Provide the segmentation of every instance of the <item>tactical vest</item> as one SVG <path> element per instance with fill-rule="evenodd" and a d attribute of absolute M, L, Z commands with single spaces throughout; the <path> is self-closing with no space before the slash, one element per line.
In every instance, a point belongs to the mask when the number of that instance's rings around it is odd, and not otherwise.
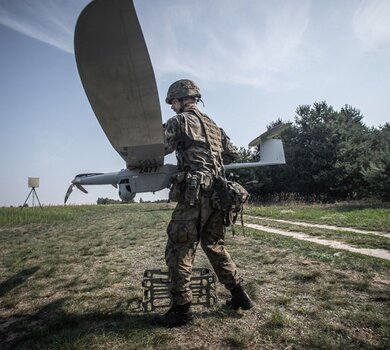
<path fill-rule="evenodd" d="M 216 125 L 214 121 L 206 115 L 201 113 L 196 107 L 181 114 L 182 128 L 182 134 L 185 134 L 188 139 L 183 141 L 178 151 L 179 164 L 180 162 L 186 164 L 189 168 L 199 165 L 203 162 L 204 169 L 187 169 L 190 170 L 206 170 L 210 172 L 215 176 L 220 175 L 223 167 L 222 152 L 223 152 L 222 139 L 220 128 Z M 200 127 L 196 126 L 195 121 L 199 121 Z"/>
<path fill-rule="evenodd" d="M 195 113 L 199 119 L 204 129 L 206 136 L 206 141 L 210 148 L 211 154 L 215 163 L 215 167 L 218 174 L 223 166 L 222 154 L 223 150 L 221 132 L 220 128 L 216 125 L 214 121 L 206 115 L 201 113 L 196 109 Z"/>

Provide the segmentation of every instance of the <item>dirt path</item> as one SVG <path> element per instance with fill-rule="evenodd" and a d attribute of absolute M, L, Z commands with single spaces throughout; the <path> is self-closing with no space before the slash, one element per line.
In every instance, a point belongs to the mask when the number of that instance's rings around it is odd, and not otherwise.
<path fill-rule="evenodd" d="M 332 248 L 339 249 L 362 254 L 366 255 L 380 258 L 390 260 L 390 252 L 386 250 L 380 249 L 359 248 L 341 242 L 322 239 L 311 236 L 304 233 L 298 232 L 292 232 L 273 228 L 266 226 L 255 224 L 246 223 L 245 226 L 263 231 L 282 235 L 302 240 L 308 241 L 327 246 Z M 290 222 L 295 224 L 297 222 Z"/>
<path fill-rule="evenodd" d="M 385 237 L 390 238 L 390 233 L 386 232 L 372 231 L 359 229 L 348 227 L 342 227 L 331 225 L 318 224 L 314 224 L 303 222 L 295 221 L 291 221 L 279 219 L 275 219 L 266 217 L 256 216 L 244 215 L 249 218 L 260 219 L 264 219 L 268 221 L 273 221 L 283 223 L 291 224 L 299 226 L 310 227 L 322 228 L 326 229 L 342 231 L 358 233 L 363 234 L 370 234 Z"/>

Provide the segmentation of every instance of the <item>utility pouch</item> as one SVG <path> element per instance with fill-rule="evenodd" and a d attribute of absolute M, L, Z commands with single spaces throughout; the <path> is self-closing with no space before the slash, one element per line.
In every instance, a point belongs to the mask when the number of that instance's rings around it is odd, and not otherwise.
<path fill-rule="evenodd" d="M 188 173 L 187 172 L 185 184 L 186 182 L 185 199 L 186 203 L 190 205 L 191 206 L 193 206 L 198 202 L 201 183 L 202 176 L 196 172 L 194 173 Z"/>
<path fill-rule="evenodd" d="M 181 172 L 176 175 L 176 176 L 172 178 L 170 190 L 169 195 L 169 201 L 177 202 L 181 201 L 180 200 L 183 196 L 185 185 L 186 172 Z"/>

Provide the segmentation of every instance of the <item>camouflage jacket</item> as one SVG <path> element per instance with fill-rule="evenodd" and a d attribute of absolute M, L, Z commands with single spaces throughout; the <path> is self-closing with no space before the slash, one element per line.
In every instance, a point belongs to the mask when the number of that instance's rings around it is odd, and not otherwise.
<path fill-rule="evenodd" d="M 169 119 L 164 125 L 165 155 L 176 151 L 179 172 L 200 172 L 210 174 L 214 176 L 223 174 L 223 164 L 227 164 L 237 159 L 238 155 L 237 149 L 230 141 L 228 137 L 223 130 L 218 127 L 213 120 L 206 115 L 200 112 L 196 105 L 192 105 L 183 112 Z"/>

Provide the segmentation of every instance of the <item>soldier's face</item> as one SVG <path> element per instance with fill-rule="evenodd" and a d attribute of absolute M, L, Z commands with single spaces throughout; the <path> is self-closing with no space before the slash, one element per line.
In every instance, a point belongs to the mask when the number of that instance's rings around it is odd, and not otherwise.
<path fill-rule="evenodd" d="M 174 99 L 172 100 L 171 109 L 175 111 L 175 113 L 179 113 L 181 109 L 181 104 L 178 99 Z"/>

